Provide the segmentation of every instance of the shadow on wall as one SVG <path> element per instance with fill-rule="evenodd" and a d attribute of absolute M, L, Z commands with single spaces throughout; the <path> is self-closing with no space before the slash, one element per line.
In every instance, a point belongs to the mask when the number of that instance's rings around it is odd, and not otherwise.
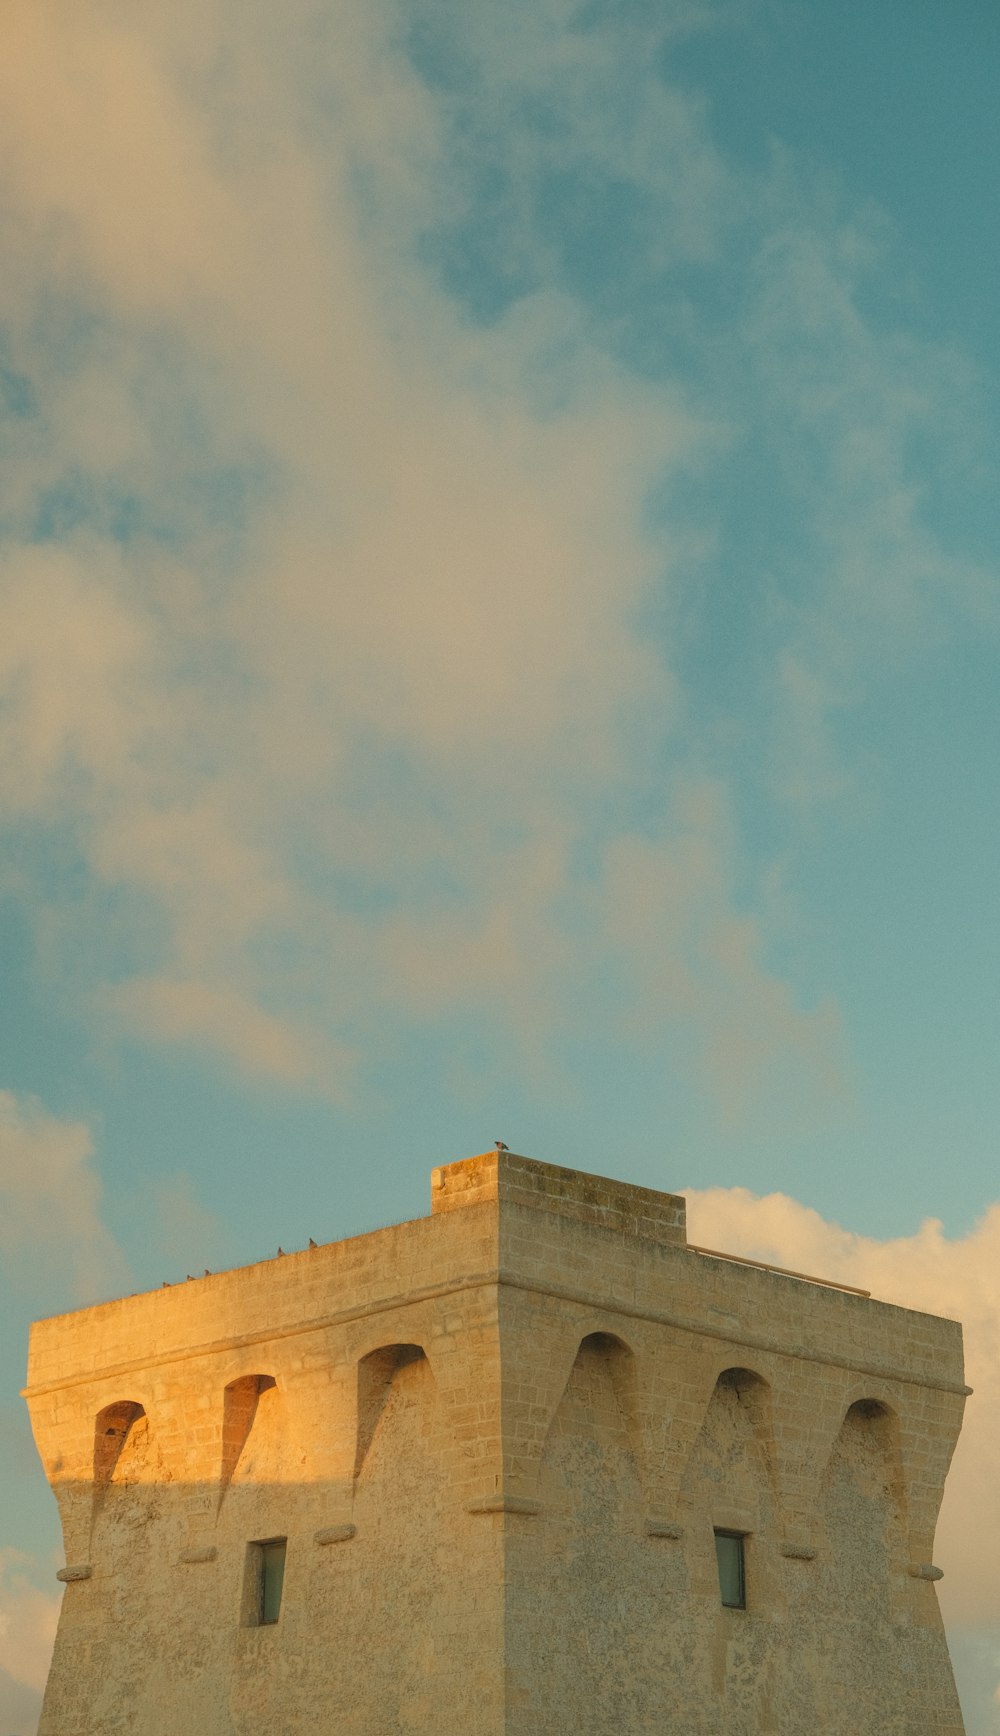
<path fill-rule="evenodd" d="M 864 1399 L 851 1405 L 841 1425 L 823 1477 L 820 1500 L 822 1522 L 831 1547 L 822 1586 L 828 1608 L 850 1607 L 862 1623 L 881 1622 L 902 1611 L 903 1602 L 897 1582 L 907 1559 L 906 1497 L 902 1472 L 898 1417 L 886 1405 Z"/>
<path fill-rule="evenodd" d="M 949 1670 L 933 1593 L 911 1578 L 897 1418 L 882 1402 L 861 1400 L 848 1407 L 822 1477 L 822 1498 L 814 1509 L 810 1546 L 788 1547 L 778 1466 L 774 1394 L 764 1375 L 740 1365 L 721 1369 L 688 1420 L 690 1442 L 672 1524 L 645 1528 L 649 1398 L 628 1344 L 597 1332 L 582 1339 L 545 1441 L 539 1485 L 541 1516 L 512 1529 L 508 1575 L 508 1611 L 519 1637 L 511 1674 L 529 1698 L 539 1729 L 646 1729 L 654 1716 L 691 1736 L 718 1732 L 721 1706 L 730 1732 L 821 1729 L 830 1736 L 857 1736 L 857 1730 L 902 1733 L 899 1662 L 919 1705 L 947 1705 Z M 924 1625 L 902 1627 L 894 1620 L 905 1604 L 907 1624 L 920 1608 Z M 855 1701 L 841 1691 L 849 1679 L 858 1685 Z M 732 1553 L 720 1552 L 718 1538 L 728 1538 Z"/>
<path fill-rule="evenodd" d="M 296 1431 L 288 1429 L 285 1396 L 271 1374 L 244 1375 L 224 1388 L 218 1483 L 186 1482 L 171 1475 L 156 1436 L 155 1412 L 130 1399 L 102 1409 L 95 1426 L 95 1482 L 56 1485 L 61 1505 L 86 1545 L 87 1560 L 68 1563 L 61 1627 L 40 1730 L 61 1735 L 144 1729 L 187 1731 L 218 1726 L 240 1730 L 310 1728 L 318 1698 L 330 1693 L 332 1644 L 340 1661 L 367 1658 L 363 1673 L 344 1668 L 346 1720 L 352 1692 L 364 1696 L 365 1728 L 396 1728 L 402 1702 L 433 1691 L 463 1698 L 454 1658 L 429 1649 L 427 1635 L 456 1626 L 453 1591 L 441 1556 L 449 1534 L 437 1450 L 441 1408 L 431 1368 L 421 1348 L 402 1344 L 363 1359 L 359 1369 L 364 1447 L 356 1481 L 324 1483 L 293 1478 Z M 473 1580 L 475 1520 L 461 1509 L 451 1517 L 454 1547 L 467 1555 Z"/>
<path fill-rule="evenodd" d="M 148 1728 L 163 1736 L 187 1736 L 192 1729 L 312 1729 L 336 1681 L 338 1729 L 351 1736 L 405 1728 L 456 1732 L 505 1730 L 504 1695 L 526 1710 L 523 1730 L 683 1728 L 688 1736 L 713 1736 L 723 1707 L 730 1731 L 821 1729 L 829 1736 L 902 1733 L 894 1658 L 920 1701 L 937 1694 L 947 1663 L 932 1587 L 912 1579 L 898 1417 L 880 1400 L 856 1398 L 831 1425 L 827 1460 L 817 1469 L 811 1550 L 786 1548 L 774 1390 L 758 1370 L 704 1363 L 701 1388 L 670 1386 L 670 1352 L 644 1364 L 621 1337 L 594 1331 L 567 1348 L 568 1377 L 554 1389 L 534 1500 L 502 1510 L 455 1495 L 456 1432 L 474 1446 L 482 1433 L 475 1392 L 444 1393 L 423 1346 L 409 1341 L 378 1346 L 339 1371 L 334 1403 L 323 1411 L 271 1371 L 241 1371 L 213 1395 L 188 1388 L 167 1417 L 146 1393 L 105 1404 L 93 1421 L 91 1477 L 53 1475 L 67 1539 L 66 1597 L 39 1736 L 117 1736 Z M 656 1441 L 680 1447 L 671 1522 L 649 1524 Z M 725 1596 L 715 1534 L 738 1543 L 740 1596 Z M 212 1479 L 179 1476 L 186 1445 L 218 1470 Z M 860 1700 L 836 1699 L 845 1679 L 856 1684 Z"/>

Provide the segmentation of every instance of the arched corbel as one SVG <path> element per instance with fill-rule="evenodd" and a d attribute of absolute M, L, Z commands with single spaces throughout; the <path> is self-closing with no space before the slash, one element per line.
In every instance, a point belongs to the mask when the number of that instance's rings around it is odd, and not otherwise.
<path fill-rule="evenodd" d="M 242 1376 L 228 1383 L 223 1392 L 223 1409 L 220 1474 L 218 1504 L 220 1509 L 253 1426 L 261 1393 L 276 1387 L 276 1379 L 271 1374 L 255 1373 Z"/>
<path fill-rule="evenodd" d="M 423 1347 L 415 1343 L 395 1343 L 374 1349 L 361 1358 L 357 1366 L 357 1425 L 353 1473 L 355 1480 L 360 1475 L 395 1378 L 401 1369 L 427 1358 Z"/>

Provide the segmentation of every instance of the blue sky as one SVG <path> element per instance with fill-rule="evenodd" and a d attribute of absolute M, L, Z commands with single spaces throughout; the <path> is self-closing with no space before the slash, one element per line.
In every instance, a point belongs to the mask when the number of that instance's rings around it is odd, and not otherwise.
<path fill-rule="evenodd" d="M 0 819 L 0 1179 L 5 1321 L 0 1425 L 12 1465 L 0 1521 L 0 1736 L 31 1736 L 52 1615 L 57 1533 L 18 1397 L 30 1317 L 424 1212 L 430 1167 L 492 1144 L 690 1194 L 701 1240 L 863 1279 L 888 1298 L 965 1316 L 976 1393 L 942 1525 L 943 1593 L 971 1736 L 1000 1731 L 1000 1604 L 985 1572 L 997 1549 L 994 1461 L 999 1085 L 996 1051 L 1000 884 L 997 521 L 1000 15 L 988 4 L 548 0 L 365 6 L 358 0 L 175 0 L 142 8 L 15 0 L 0 27 L 0 441 Z"/>

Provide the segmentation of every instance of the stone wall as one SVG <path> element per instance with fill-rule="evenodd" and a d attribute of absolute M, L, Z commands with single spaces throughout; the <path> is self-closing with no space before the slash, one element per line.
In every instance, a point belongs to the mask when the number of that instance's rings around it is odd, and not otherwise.
<path fill-rule="evenodd" d="M 248 1736 L 336 1731 L 355 1736 L 589 1736 L 924 1735 L 962 1732 L 934 1587 L 933 1530 L 965 1397 L 958 1325 L 687 1247 L 681 1199 L 494 1152 L 433 1172 L 431 1218 L 36 1324 L 26 1394 L 40 1451 L 63 1516 L 68 1583 L 39 1736 Z M 250 1545 L 287 1538 L 285 1581 L 278 1623 L 256 1626 L 249 1602 Z M 713 1528 L 744 1537 L 746 1609 L 721 1606 Z"/>

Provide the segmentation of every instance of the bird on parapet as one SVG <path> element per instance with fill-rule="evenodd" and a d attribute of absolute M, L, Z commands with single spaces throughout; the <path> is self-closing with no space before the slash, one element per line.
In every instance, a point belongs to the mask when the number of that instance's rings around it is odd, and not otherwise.
<path fill-rule="evenodd" d="M 315 1249 L 318 1245 L 312 1237 L 309 1238 L 308 1247 L 311 1249 Z"/>
<path fill-rule="evenodd" d="M 495 1140 L 494 1143 L 495 1147 L 498 1152 L 505 1152 L 509 1150 L 509 1148 L 507 1144 L 501 1140 Z"/>

